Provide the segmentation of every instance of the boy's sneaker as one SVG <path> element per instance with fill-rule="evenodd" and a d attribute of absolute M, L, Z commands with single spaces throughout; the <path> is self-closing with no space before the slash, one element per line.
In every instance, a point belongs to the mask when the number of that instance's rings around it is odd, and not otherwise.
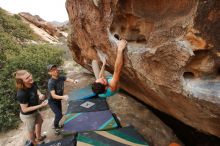
<path fill-rule="evenodd" d="M 63 125 L 59 125 L 58 128 L 61 129 L 65 126 L 62 124 Z"/>
<path fill-rule="evenodd" d="M 60 128 L 56 128 L 54 129 L 55 131 L 55 135 L 60 135 L 61 131 L 60 132 Z"/>
<path fill-rule="evenodd" d="M 58 125 L 58 127 L 53 127 L 53 129 L 62 129 L 64 127 L 63 123 L 62 125 Z"/>
<path fill-rule="evenodd" d="M 28 140 L 26 141 L 24 146 L 34 146 L 34 144 L 30 141 Z"/>
<path fill-rule="evenodd" d="M 45 135 L 41 136 L 41 137 L 37 139 L 36 137 L 35 141 L 41 143 L 42 143 L 46 137 L 46 135 Z"/>

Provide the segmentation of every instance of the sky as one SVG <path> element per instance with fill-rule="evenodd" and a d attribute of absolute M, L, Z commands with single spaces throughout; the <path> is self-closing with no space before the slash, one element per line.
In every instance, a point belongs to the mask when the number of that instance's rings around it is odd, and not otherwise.
<path fill-rule="evenodd" d="M 68 17 L 65 5 L 66 0 L 0 0 L 0 7 L 12 13 L 16 14 L 20 12 L 28 12 L 32 14 L 33 15 L 38 15 L 42 18 L 47 21 L 54 21 L 63 22 L 69 19 L 68 18 Z"/>

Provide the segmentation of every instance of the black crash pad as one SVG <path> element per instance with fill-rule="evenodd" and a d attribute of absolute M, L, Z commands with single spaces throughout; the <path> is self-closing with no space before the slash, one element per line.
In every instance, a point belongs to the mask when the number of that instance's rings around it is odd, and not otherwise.
<path fill-rule="evenodd" d="M 100 111 L 107 110 L 109 109 L 107 103 L 105 99 L 95 98 L 91 98 L 93 99 L 79 100 L 75 101 L 73 100 L 68 102 L 68 106 L 66 114 L 73 113 L 90 112 Z"/>

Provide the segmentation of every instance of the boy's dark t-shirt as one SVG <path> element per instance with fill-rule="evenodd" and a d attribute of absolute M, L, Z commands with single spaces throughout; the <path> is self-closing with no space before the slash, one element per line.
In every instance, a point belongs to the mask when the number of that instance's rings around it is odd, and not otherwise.
<path fill-rule="evenodd" d="M 48 82 L 48 87 L 49 97 L 49 101 L 60 101 L 60 99 L 55 99 L 52 97 L 50 92 L 53 90 L 55 90 L 55 94 L 61 96 L 63 96 L 64 86 L 64 82 L 66 79 L 66 77 L 62 76 L 61 76 L 57 79 L 50 78 Z"/>
<path fill-rule="evenodd" d="M 20 104 L 28 104 L 28 107 L 39 105 L 39 98 L 37 94 L 38 87 L 36 83 L 34 82 L 31 88 L 23 89 L 18 90 L 17 93 L 17 100 L 18 100 Z M 36 110 L 29 112 L 24 113 L 21 108 L 20 106 L 20 112 L 24 115 L 28 115 L 33 113 L 38 110 Z"/>

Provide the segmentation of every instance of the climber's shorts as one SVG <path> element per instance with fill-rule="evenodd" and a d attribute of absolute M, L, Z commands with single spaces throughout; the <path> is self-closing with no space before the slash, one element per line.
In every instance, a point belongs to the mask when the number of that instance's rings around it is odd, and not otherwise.
<path fill-rule="evenodd" d="M 41 116 L 39 112 L 37 111 L 33 113 L 28 115 L 22 115 L 24 114 L 20 113 L 20 118 L 25 125 L 27 131 L 29 132 L 33 132 L 35 129 L 35 125 L 38 118 L 41 118 Z"/>

